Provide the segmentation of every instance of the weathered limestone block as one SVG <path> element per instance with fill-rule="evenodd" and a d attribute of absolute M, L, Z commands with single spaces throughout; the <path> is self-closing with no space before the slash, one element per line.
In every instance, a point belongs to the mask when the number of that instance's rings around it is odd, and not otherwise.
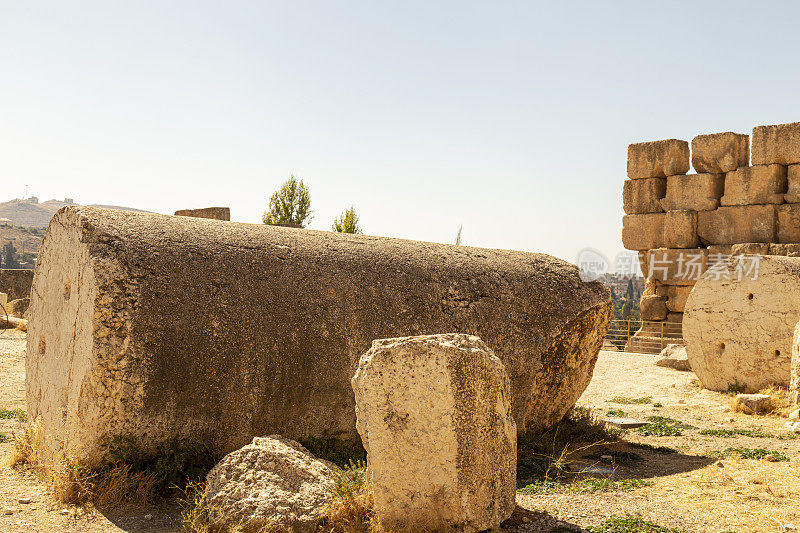
<path fill-rule="evenodd" d="M 725 174 L 716 174 L 703 173 L 695 174 L 668 176 L 665 198 L 660 202 L 664 211 L 681 210 L 708 211 L 716 209 L 719 205 L 719 201 L 724 191 Z"/>
<path fill-rule="evenodd" d="M 681 371 L 687 371 L 691 370 L 686 353 L 685 346 L 680 344 L 669 344 L 661 351 L 659 359 L 656 360 L 656 365 L 662 367 L 670 368 Z"/>
<path fill-rule="evenodd" d="M 800 164 L 796 164 L 787 166 L 787 192 L 784 196 L 784 201 L 787 203 L 800 203 Z"/>
<path fill-rule="evenodd" d="M 738 134 L 730 132 L 712 134 L 698 135 L 691 142 L 692 164 L 698 173 L 724 173 L 748 166 L 749 160 L 749 136 L 745 134 Z"/>
<path fill-rule="evenodd" d="M 510 384 L 502 363 L 478 337 L 459 334 L 444 334 L 379 340 L 362 356 L 352 384 L 356 399 L 357 427 L 367 453 L 376 513 L 388 529 L 443 531 L 455 528 L 461 531 L 479 531 L 495 528 L 512 514 L 515 504 L 516 478 L 516 427 L 511 413 Z"/>
<path fill-rule="evenodd" d="M 0 269 L 0 292 L 6 293 L 9 301 L 24 298 L 28 298 L 30 294 L 34 271 L 29 269 Z"/>
<path fill-rule="evenodd" d="M 754 127 L 752 135 L 752 165 L 764 165 L 775 164 L 788 165 L 800 163 L 800 122 L 785 124 Z"/>
<path fill-rule="evenodd" d="M 230 221 L 230 207 L 207 207 L 209 208 L 189 209 L 175 211 L 174 215 L 178 216 L 182 216 L 202 218 Z"/>
<path fill-rule="evenodd" d="M 761 166 L 743 167 L 727 174 L 725 180 L 725 192 L 720 201 L 722 206 L 761 204 L 783 204 L 787 186 L 787 171 L 785 166 L 781 165 L 759 165 Z"/>
<path fill-rule="evenodd" d="M 207 475 L 207 489 L 205 501 L 209 511 L 209 520 L 214 528 L 238 528 L 243 531 L 256 531 L 266 526 L 276 528 L 281 527 L 294 532 L 315 532 L 320 521 L 320 513 L 325 503 L 331 499 L 330 489 L 334 484 L 338 468 L 329 462 L 318 459 L 298 443 L 277 435 L 266 437 L 257 437 L 249 444 L 225 456 Z"/>
<path fill-rule="evenodd" d="M 733 402 L 733 407 L 734 411 L 742 412 L 746 414 L 756 415 L 768 413 L 772 408 L 771 395 L 765 394 L 751 393 L 753 394 L 737 394 Z"/>
<path fill-rule="evenodd" d="M 776 224 L 777 218 L 775 205 L 753 205 L 749 206 L 735 206 L 721 207 L 713 211 L 698 212 L 698 234 L 702 243 L 709 244 L 726 244 L 764 242 L 768 243 L 774 241 L 776 236 Z"/>
<path fill-rule="evenodd" d="M 655 321 L 667 319 L 666 318 L 668 311 L 666 303 L 666 298 L 662 296 L 652 295 L 643 296 L 640 301 L 640 310 L 642 319 Z"/>
<path fill-rule="evenodd" d="M 627 176 L 632 179 L 658 177 L 662 178 L 673 175 L 686 174 L 690 168 L 689 159 L 689 144 L 685 141 L 674 139 L 663 140 L 632 144 L 628 146 Z"/>
<path fill-rule="evenodd" d="M 800 243 L 786 244 L 770 244 L 768 254 L 771 255 L 776 255 L 792 257 L 800 257 Z"/>
<path fill-rule="evenodd" d="M 777 241 L 780 243 L 800 243 L 800 203 L 786 204 L 777 207 Z"/>
<path fill-rule="evenodd" d="M 697 224 L 698 216 L 696 211 L 683 210 L 681 211 L 670 211 L 665 214 L 662 241 L 664 247 L 669 248 L 691 248 L 698 247 L 700 243 L 697 232 Z"/>
<path fill-rule="evenodd" d="M 168 439 L 201 440 L 221 455 L 242 447 L 255 437 L 275 433 L 297 440 L 322 436 L 357 440 L 351 379 L 359 359 L 374 339 L 454 330 L 480 335 L 503 361 L 512 383 L 512 408 L 520 432 L 536 431 L 561 419 L 587 387 L 610 317 L 610 293 L 600 282 L 582 283 L 577 267 L 545 255 L 268 226 L 84 207 L 65 207 L 53 217 L 40 249 L 31 299 L 26 368 L 27 404 L 31 420 L 40 419 L 44 451 L 62 447 L 74 459 L 103 458 L 103 443 L 118 435 L 132 436 L 146 452 Z"/>
<path fill-rule="evenodd" d="M 663 211 L 661 207 L 661 201 L 664 197 L 666 193 L 667 180 L 664 178 L 645 178 L 643 179 L 629 179 L 624 182 L 623 191 L 623 205 L 625 214 L 652 213 L 659 213 Z"/>
<path fill-rule="evenodd" d="M 738 255 L 765 255 L 769 253 L 770 243 L 741 243 L 737 244 L 732 244 L 730 254 L 735 256 Z"/>
<path fill-rule="evenodd" d="M 656 214 L 641 214 L 627 215 L 623 216 L 623 220 L 622 239 L 624 247 L 631 250 L 636 250 L 643 251 L 654 248 L 658 248 L 663 246 L 663 230 L 666 213 L 658 213 Z"/>
<path fill-rule="evenodd" d="M 693 285 L 707 269 L 708 252 L 705 248 L 685 249 L 671 249 L 661 248 L 647 251 L 647 273 L 645 277 L 656 280 L 661 283 L 669 285 Z"/>
<path fill-rule="evenodd" d="M 677 313 L 683 313 L 684 311 L 686 301 L 693 286 L 691 285 L 668 285 L 666 305 L 669 311 Z"/>
<path fill-rule="evenodd" d="M 747 392 L 755 392 L 769 385 L 788 386 L 789 382 L 792 337 L 800 315 L 800 258 L 772 256 L 743 256 L 730 261 L 721 268 L 708 271 L 692 290 L 686 304 L 683 323 L 683 332 L 690 364 L 705 387 L 713 390 L 726 391 L 731 384 L 743 385 Z"/>

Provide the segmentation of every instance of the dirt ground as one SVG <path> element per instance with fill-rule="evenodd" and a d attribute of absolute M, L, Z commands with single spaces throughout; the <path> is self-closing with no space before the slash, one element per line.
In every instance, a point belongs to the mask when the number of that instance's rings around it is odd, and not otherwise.
<path fill-rule="evenodd" d="M 633 430 L 626 431 L 621 441 L 576 450 L 567 458 L 572 469 L 592 468 L 600 470 L 593 476 L 617 479 L 641 479 L 652 484 L 624 492 L 517 495 L 518 508 L 504 527 L 505 531 L 535 532 L 570 531 L 597 525 L 612 516 L 639 515 L 663 526 L 696 532 L 778 532 L 800 530 L 800 439 L 777 438 L 788 435 L 783 418 L 750 416 L 730 411 L 728 395 L 702 390 L 692 374 L 654 366 L 654 356 L 601 352 L 592 383 L 578 402 L 603 417 L 611 410 L 623 410 L 626 416 L 641 419 L 656 415 L 676 419 L 695 428 L 682 430 L 682 436 L 644 436 Z M 180 510 L 176 503 L 115 511 L 73 508 L 50 499 L 43 483 L 26 472 L 4 466 L 0 466 L 0 531 L 50 532 L 175 531 L 179 525 Z M 25 409 L 24 371 L 25 334 L 13 330 L 0 335 L 0 409 Z M 732 447 L 761 448 L 778 451 L 791 460 L 783 462 L 739 458 L 736 454 L 720 460 L 711 453 Z M 744 437 L 727 438 L 700 435 L 702 429 L 736 429 L 759 429 L 775 437 Z M 18 421 L 0 418 L 0 434 L 10 437 L 18 428 Z M 614 399 L 650 398 L 649 403 L 615 403 Z M 0 444 L 0 456 L 7 456 L 14 447 L 9 440 Z M 674 454 L 639 446 L 635 443 L 673 448 Z M 603 455 L 614 457 L 611 461 L 599 458 Z"/>

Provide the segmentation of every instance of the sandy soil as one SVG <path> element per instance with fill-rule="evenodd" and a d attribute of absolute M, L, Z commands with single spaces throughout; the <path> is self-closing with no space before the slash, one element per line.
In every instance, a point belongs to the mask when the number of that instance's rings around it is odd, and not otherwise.
<path fill-rule="evenodd" d="M 592 383 L 578 402 L 605 416 L 609 410 L 623 410 L 628 417 L 667 416 L 697 427 L 683 430 L 683 436 L 649 437 L 628 430 L 621 441 L 577 450 L 568 459 L 574 469 L 589 467 L 611 468 L 613 479 L 641 478 L 653 484 L 627 492 L 576 494 L 517 495 L 518 509 L 504 527 L 507 531 L 550 532 L 559 526 L 576 530 L 598 524 L 612 515 L 636 514 L 665 526 L 700 532 L 783 532 L 795 524 L 800 530 L 800 440 L 743 437 L 723 438 L 699 435 L 701 429 L 758 428 L 768 433 L 785 436 L 784 419 L 776 417 L 756 417 L 730 412 L 728 396 L 701 389 L 691 373 L 656 367 L 652 356 L 601 352 Z M 69 532 L 152 531 L 174 531 L 178 528 L 180 509 L 174 504 L 124 510 L 78 509 L 55 502 L 48 494 L 43 483 L 27 472 L 0 466 L 0 531 L 65 531 Z M 24 408 L 24 366 L 25 334 L 11 330 L 0 336 L 0 409 Z M 730 447 L 764 448 L 779 451 L 791 459 L 788 463 L 730 457 L 720 460 L 709 456 L 710 452 Z M 9 437 L 19 428 L 16 420 L 1 419 L 0 432 Z M 630 405 L 611 402 L 616 397 L 629 398 L 651 397 L 652 403 Z M 674 448 L 678 453 L 667 454 L 635 446 L 635 442 Z M 599 455 L 615 455 L 628 451 L 628 460 L 600 461 Z M 5 456 L 14 448 L 11 442 L 0 443 L 0 456 Z M 31 503 L 18 502 L 30 497 Z"/>

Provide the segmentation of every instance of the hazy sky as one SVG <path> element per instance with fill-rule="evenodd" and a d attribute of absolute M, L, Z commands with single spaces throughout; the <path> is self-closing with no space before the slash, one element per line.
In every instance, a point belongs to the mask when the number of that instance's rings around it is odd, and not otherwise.
<path fill-rule="evenodd" d="M 754 125 L 800 121 L 800 2 L 467 2 L 376 2 L 38 1 L 0 0 L 0 200 L 23 196 L 25 184 L 41 199 L 72 197 L 79 203 L 117 204 L 166 213 L 182 208 L 230 205 L 234 221 L 258 222 L 272 192 L 293 172 L 310 186 L 315 218 L 309 227 L 328 230 L 334 216 L 353 203 L 366 233 L 451 243 L 461 223 L 464 244 L 545 252 L 573 261 L 581 248 L 594 247 L 613 257 L 621 248 L 622 187 L 628 143 L 724 131 L 749 132 Z"/>

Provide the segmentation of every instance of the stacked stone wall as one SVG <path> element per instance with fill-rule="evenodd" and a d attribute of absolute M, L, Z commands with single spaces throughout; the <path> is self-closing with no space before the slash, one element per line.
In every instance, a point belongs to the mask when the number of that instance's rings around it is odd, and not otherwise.
<path fill-rule="evenodd" d="M 628 148 L 627 179 L 623 186 L 624 211 L 622 237 L 625 248 L 637 251 L 646 286 L 640 302 L 643 324 L 628 348 L 635 351 L 639 345 L 659 345 L 651 340 L 666 337 L 680 339 L 684 305 L 693 285 L 706 270 L 736 255 L 750 254 L 800 256 L 800 123 L 754 127 L 752 136 L 730 132 L 696 136 L 691 142 L 672 139 L 631 144 Z"/>

